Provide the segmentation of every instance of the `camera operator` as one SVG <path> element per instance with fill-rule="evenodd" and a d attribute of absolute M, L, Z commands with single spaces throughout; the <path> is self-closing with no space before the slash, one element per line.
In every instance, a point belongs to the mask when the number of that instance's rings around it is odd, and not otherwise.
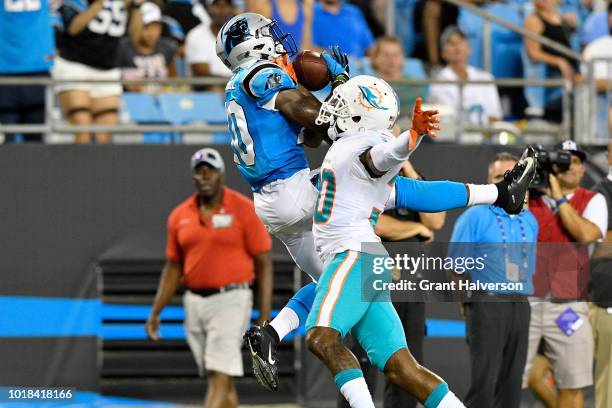
<path fill-rule="evenodd" d="M 605 199 L 602 194 L 579 187 L 584 175 L 584 163 L 587 155 L 573 141 L 568 140 L 556 146 L 556 152 L 545 154 L 540 162 L 540 184 L 548 180 L 548 186 L 530 195 L 529 207 L 539 223 L 538 244 L 538 263 L 534 283 L 536 299 L 532 306 L 527 363 L 524 379 L 524 386 L 540 341 L 544 341 L 544 354 L 550 360 L 559 391 L 557 407 L 584 407 L 583 388 L 593 384 L 593 336 L 588 317 L 588 305 L 585 301 L 588 281 L 585 277 L 588 272 L 588 253 L 584 247 L 578 247 L 569 243 L 592 243 L 604 237 L 607 229 L 607 208 Z M 558 243 L 555 245 L 541 243 Z"/>

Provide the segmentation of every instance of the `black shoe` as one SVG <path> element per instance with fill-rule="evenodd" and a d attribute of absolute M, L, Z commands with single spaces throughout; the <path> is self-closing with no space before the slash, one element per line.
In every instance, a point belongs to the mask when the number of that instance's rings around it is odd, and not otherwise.
<path fill-rule="evenodd" d="M 522 211 L 526 194 L 530 184 L 535 176 L 537 167 L 536 152 L 531 146 L 528 146 L 517 163 L 512 170 L 505 172 L 503 180 L 496 184 L 498 191 L 498 197 L 494 205 L 503 208 L 509 214 L 518 214 Z"/>
<path fill-rule="evenodd" d="M 270 391 L 276 391 L 278 388 L 278 378 L 277 361 L 276 346 L 278 342 L 267 329 L 267 323 L 263 326 L 259 326 L 255 325 L 248 330 L 243 337 L 245 344 L 249 350 L 252 360 L 253 368 L 253 372 L 258 382 L 263 386 Z"/>

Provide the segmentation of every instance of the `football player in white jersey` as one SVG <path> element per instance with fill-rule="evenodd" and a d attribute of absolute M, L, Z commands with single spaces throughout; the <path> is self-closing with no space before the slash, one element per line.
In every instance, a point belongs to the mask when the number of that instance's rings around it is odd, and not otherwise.
<path fill-rule="evenodd" d="M 390 282 L 390 270 L 375 275 L 374 264 L 382 265 L 388 256 L 373 230 L 379 215 L 384 209 L 393 191 L 393 179 L 423 136 L 411 129 L 396 138 L 390 133 L 398 115 L 398 102 L 394 91 L 384 80 L 368 76 L 357 76 L 335 89 L 331 98 L 322 105 L 317 122 L 329 124 L 334 143 L 327 153 L 321 169 L 321 187 L 315 207 L 313 230 L 316 248 L 324 264 L 324 272 L 317 284 L 315 300 L 306 323 L 308 347 L 330 370 L 340 391 L 353 408 L 375 408 L 356 357 L 342 344 L 343 337 L 350 332 L 366 351 L 372 364 L 385 373 L 390 381 L 409 392 L 427 408 L 455 408 L 464 406 L 441 378 L 417 363 L 408 350 L 402 325 L 390 299 L 389 291 L 377 291 L 369 284 L 375 279 Z M 517 166 L 506 175 L 504 187 L 521 206 L 504 205 L 509 212 L 516 212 L 522 205 L 527 188 L 535 173 L 534 149 L 528 148 Z M 448 184 L 450 195 L 458 197 L 463 194 L 463 205 L 470 203 L 469 194 L 480 189 L 471 189 L 462 183 L 442 182 Z M 435 117 L 429 116 L 424 134 L 437 128 Z M 475 203 L 494 199 L 484 197 L 480 191 Z M 491 185 L 498 205 L 498 187 Z M 437 199 L 444 202 L 448 197 L 442 196 Z M 415 109 L 420 109 L 420 98 Z"/>

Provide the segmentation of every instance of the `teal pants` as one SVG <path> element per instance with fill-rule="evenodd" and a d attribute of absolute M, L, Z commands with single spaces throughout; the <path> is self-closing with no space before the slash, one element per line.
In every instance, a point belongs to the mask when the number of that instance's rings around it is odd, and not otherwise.
<path fill-rule="evenodd" d="M 388 291 L 383 288 L 383 283 L 391 281 L 391 271 L 386 269 L 381 265 L 387 256 L 376 255 L 355 251 L 346 251 L 337 255 L 326 267 L 317 285 L 314 303 L 306 323 L 307 332 L 314 327 L 327 327 L 338 331 L 342 338 L 350 332 L 366 351 L 372 364 L 383 371 L 387 361 L 396 351 L 407 347 L 403 327 L 395 309 L 392 305 Z"/>

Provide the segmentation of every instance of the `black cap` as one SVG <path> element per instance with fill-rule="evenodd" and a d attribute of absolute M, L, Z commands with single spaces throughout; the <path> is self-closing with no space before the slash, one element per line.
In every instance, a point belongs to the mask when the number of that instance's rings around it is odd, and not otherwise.
<path fill-rule="evenodd" d="M 554 146 L 556 150 L 562 150 L 567 151 L 575 155 L 580 158 L 583 162 L 586 160 L 587 156 L 586 152 L 582 150 L 576 142 L 572 140 L 566 140 Z"/>

